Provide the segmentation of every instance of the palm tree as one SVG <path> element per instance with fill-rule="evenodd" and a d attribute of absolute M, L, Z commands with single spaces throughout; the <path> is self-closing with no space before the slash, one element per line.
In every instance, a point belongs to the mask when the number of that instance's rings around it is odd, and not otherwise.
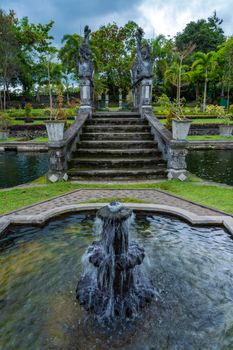
<path fill-rule="evenodd" d="M 192 65 L 192 69 L 199 68 L 199 71 L 202 76 L 204 75 L 204 84 L 203 103 L 203 112 L 205 112 L 206 106 L 207 87 L 209 78 L 209 75 L 212 69 L 213 63 L 213 58 L 214 52 L 211 51 L 206 54 L 202 52 L 200 52 L 196 53 L 195 57 L 196 59 L 193 63 Z"/>
<path fill-rule="evenodd" d="M 178 110 L 180 111 L 181 107 L 181 101 L 180 103 L 181 93 L 181 88 L 184 86 L 188 85 L 190 81 L 190 72 L 188 71 L 189 67 L 186 65 L 181 65 L 177 62 L 173 62 L 167 70 L 166 69 L 165 76 L 165 81 L 175 86 L 176 86 L 176 102 Z"/>

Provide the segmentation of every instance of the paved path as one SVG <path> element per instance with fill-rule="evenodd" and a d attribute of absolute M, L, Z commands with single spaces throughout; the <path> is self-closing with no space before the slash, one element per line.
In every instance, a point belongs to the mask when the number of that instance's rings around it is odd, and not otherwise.
<path fill-rule="evenodd" d="M 80 189 L 66 194 L 59 197 L 42 202 L 13 212 L 4 217 L 8 217 L 12 215 L 16 216 L 27 215 L 39 215 L 45 211 L 66 205 L 78 204 L 86 201 L 94 199 L 96 200 L 106 198 L 124 198 L 128 197 L 145 201 L 146 203 L 167 205 L 187 210 L 191 212 L 200 216 L 213 215 L 219 215 L 219 211 L 202 206 L 199 205 L 169 194 L 159 190 L 155 190 L 147 189 L 149 190 L 131 189 L 130 190 L 124 189 L 89 189 Z"/>

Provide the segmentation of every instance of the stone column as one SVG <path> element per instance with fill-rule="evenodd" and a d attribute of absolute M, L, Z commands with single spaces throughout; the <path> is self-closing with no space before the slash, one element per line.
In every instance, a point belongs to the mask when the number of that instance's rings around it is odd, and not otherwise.
<path fill-rule="evenodd" d="M 101 105 L 102 95 L 98 95 L 98 104 L 97 108 L 100 109 L 101 109 Z"/>
<path fill-rule="evenodd" d="M 140 87 L 140 110 L 142 114 L 145 111 L 151 111 L 152 109 L 152 79 L 150 78 L 144 78 L 141 80 Z"/>
<path fill-rule="evenodd" d="M 109 110 L 109 96 L 106 92 L 105 97 L 105 109 L 108 110 Z"/>
<path fill-rule="evenodd" d="M 168 148 L 167 158 L 168 174 L 168 178 L 169 180 L 174 179 L 178 179 L 182 181 L 186 180 L 188 175 L 186 160 L 186 156 L 188 152 L 187 149 L 187 141 L 171 141 Z"/>
<path fill-rule="evenodd" d="M 80 112 L 86 112 L 90 113 L 91 116 L 92 112 L 92 82 L 89 80 L 91 79 L 83 78 L 85 79 L 80 79 L 80 97 L 81 101 L 80 108 Z"/>
<path fill-rule="evenodd" d="M 66 181 L 68 180 L 68 176 L 66 173 L 66 158 L 65 150 L 63 146 L 64 144 L 62 140 L 61 142 L 51 143 L 48 144 L 49 150 L 49 170 L 47 176 L 48 180 L 52 182 L 56 182 L 62 180 Z"/>
<path fill-rule="evenodd" d="M 122 110 L 122 90 L 123 89 L 119 88 L 119 110 Z"/>

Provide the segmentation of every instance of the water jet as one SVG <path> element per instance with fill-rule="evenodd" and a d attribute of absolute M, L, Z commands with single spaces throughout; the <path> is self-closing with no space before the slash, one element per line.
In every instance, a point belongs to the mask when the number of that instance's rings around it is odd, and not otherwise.
<path fill-rule="evenodd" d="M 154 295 L 154 290 L 150 283 L 141 275 L 139 271 L 134 270 L 135 267 L 142 264 L 145 254 L 144 249 L 135 242 L 129 242 L 129 228 L 134 218 L 133 210 L 125 207 L 119 202 L 113 202 L 97 211 L 97 217 L 101 222 L 101 240 L 93 242 L 88 248 L 86 254 L 88 260 L 96 269 L 84 275 L 78 284 L 76 291 L 76 296 L 80 303 L 88 311 L 92 311 L 102 318 L 110 318 L 119 317 L 123 318 L 135 316 L 138 314 L 141 308 L 151 301 Z"/>

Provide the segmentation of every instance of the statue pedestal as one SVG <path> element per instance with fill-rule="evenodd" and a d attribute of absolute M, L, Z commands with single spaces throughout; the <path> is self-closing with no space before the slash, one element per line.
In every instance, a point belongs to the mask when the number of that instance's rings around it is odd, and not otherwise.
<path fill-rule="evenodd" d="M 80 80 L 80 95 L 81 101 L 80 108 L 80 112 L 86 112 L 90 113 L 90 116 L 92 116 L 92 111 L 93 107 L 92 104 L 92 100 L 93 88 L 91 80 L 87 78 L 84 78 Z"/>

